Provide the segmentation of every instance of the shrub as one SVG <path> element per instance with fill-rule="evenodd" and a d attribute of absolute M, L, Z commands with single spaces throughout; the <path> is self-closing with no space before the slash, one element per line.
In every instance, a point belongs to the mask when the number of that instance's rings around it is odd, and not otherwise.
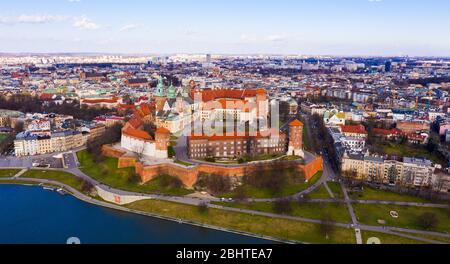
<path fill-rule="evenodd" d="M 209 208 L 208 209 L 208 204 L 206 202 L 202 202 L 198 204 L 198 209 L 199 213 L 204 214 L 208 212 Z"/>
<path fill-rule="evenodd" d="M 162 175 L 160 176 L 159 177 L 159 185 L 161 188 L 165 188 L 176 189 L 181 188 L 183 185 L 183 183 L 177 178 L 167 175 Z"/>
<path fill-rule="evenodd" d="M 439 220 L 435 214 L 431 212 L 423 212 L 417 219 L 417 224 L 421 227 L 426 230 L 435 228 L 439 223 Z"/>
<path fill-rule="evenodd" d="M 275 213 L 280 214 L 288 214 L 292 213 L 293 208 L 292 207 L 291 201 L 288 199 L 278 199 L 280 200 L 276 200 L 273 204 L 273 209 Z"/>

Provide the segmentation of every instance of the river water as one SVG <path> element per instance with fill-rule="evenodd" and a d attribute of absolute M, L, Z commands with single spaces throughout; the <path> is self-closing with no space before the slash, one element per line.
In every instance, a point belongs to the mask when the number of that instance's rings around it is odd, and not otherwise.
<path fill-rule="evenodd" d="M 76 237 L 84 244 L 101 243 L 114 244 L 118 243 L 171 244 L 257 244 L 272 243 L 265 240 L 178 223 L 109 209 L 83 202 L 69 195 L 63 196 L 55 192 L 43 190 L 40 186 L 0 185 L 0 243 L 6 243 L 19 244 L 24 243 L 39 244 L 43 243 L 60 244 L 66 243 L 69 238 Z"/>

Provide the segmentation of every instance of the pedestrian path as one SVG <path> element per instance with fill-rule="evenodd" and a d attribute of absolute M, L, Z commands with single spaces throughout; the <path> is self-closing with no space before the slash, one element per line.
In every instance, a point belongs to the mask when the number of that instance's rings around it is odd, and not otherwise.
<path fill-rule="evenodd" d="M 13 178 L 13 179 L 17 179 L 18 178 L 28 171 L 28 169 L 22 169 L 21 171 L 16 174 Z"/>
<path fill-rule="evenodd" d="M 335 199 L 335 195 L 334 194 L 329 187 L 327 183 L 327 181 L 324 182 L 324 187 L 325 187 L 328 193 L 332 199 Z"/>

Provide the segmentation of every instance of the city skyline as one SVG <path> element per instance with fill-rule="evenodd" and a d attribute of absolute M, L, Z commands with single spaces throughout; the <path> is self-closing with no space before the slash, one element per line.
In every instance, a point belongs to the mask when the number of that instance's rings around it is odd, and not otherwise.
<path fill-rule="evenodd" d="M 10 53 L 26 52 L 33 53 L 91 53 L 155 54 L 168 53 L 260 54 L 287 54 L 353 56 L 450 56 L 450 48 L 445 44 L 450 42 L 450 37 L 442 34 L 450 25 L 450 19 L 444 15 L 450 4 L 443 0 L 426 1 L 383 0 L 303 1 L 255 1 L 251 0 L 240 3 L 236 1 L 217 2 L 172 0 L 164 3 L 135 0 L 130 2 L 95 0 L 44 0 L 37 6 L 29 0 L 20 0 L 12 2 L 2 3 L 0 14 L 0 30 L 1 52 Z"/>

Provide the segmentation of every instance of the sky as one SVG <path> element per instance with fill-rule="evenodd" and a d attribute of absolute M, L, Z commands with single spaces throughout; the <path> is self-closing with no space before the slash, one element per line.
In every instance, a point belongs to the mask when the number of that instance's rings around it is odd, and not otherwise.
<path fill-rule="evenodd" d="M 247 54 L 287 54 L 353 56 L 450 56 L 450 1 L 446 0 L 178 0 L 16 0 L 0 0 L 0 52 L 36 52 L 40 53 L 63 52 L 90 52 L 146 54 L 181 53 Z"/>

